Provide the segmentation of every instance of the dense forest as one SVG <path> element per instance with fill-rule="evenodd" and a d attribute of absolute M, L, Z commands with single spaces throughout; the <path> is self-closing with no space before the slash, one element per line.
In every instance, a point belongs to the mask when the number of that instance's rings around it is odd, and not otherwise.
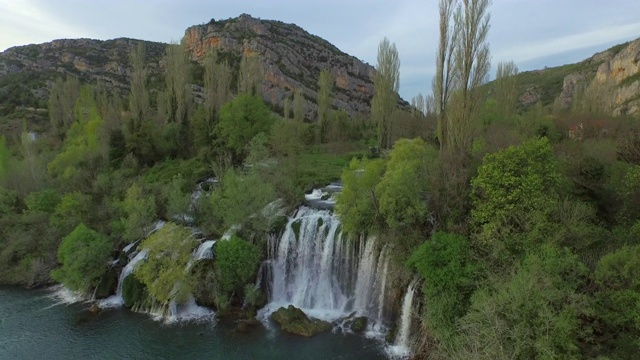
<path fill-rule="evenodd" d="M 86 84 L 69 75 L 52 83 L 48 104 L 49 128 L 45 133 L 29 133 L 26 121 L 20 138 L 0 138 L 0 283 L 39 286 L 57 282 L 99 300 L 113 294 L 127 249 L 132 243 L 148 251 L 147 259 L 123 285 L 125 306 L 138 308 L 184 301 L 189 293 L 224 317 L 249 303 L 248 318 L 266 301 L 264 294 L 253 286 L 260 262 L 267 257 L 267 238 L 282 231 L 287 215 L 301 204 L 307 191 L 340 179 L 343 186 L 335 207 L 344 232 L 352 238 L 374 235 L 388 246 L 398 288 L 403 288 L 416 277 L 420 278 L 419 325 L 413 348 L 415 358 L 634 358 L 640 351 L 640 119 L 630 116 L 611 116 L 611 108 L 600 99 L 607 88 L 588 88 L 568 110 L 540 102 L 524 109 L 518 101 L 518 70 L 514 62 L 498 63 L 496 79 L 489 84 L 490 56 L 486 35 L 489 30 L 489 1 L 440 1 L 440 38 L 432 96 L 414 98 L 410 110 L 398 109 L 400 59 L 395 45 L 385 38 L 380 44 L 370 114 L 354 116 L 333 107 L 334 80 L 328 70 L 317 78 L 317 115 L 309 117 L 301 90 L 279 108 L 264 103 L 259 54 L 246 54 L 240 59 L 229 59 L 211 48 L 201 65 L 190 59 L 182 44 L 168 45 L 164 59 L 164 79 L 151 81 L 145 67 L 145 45 L 132 49 L 129 59 L 130 93 L 110 92 L 100 83 Z M 206 238 L 230 237 L 216 245 L 214 260 L 187 266 L 198 240 L 189 227 L 198 227 Z M 199 183 L 212 178 L 199 198 L 190 196 Z M 202 84 L 204 96 L 195 98 L 190 84 Z M 159 229 L 153 228 L 160 218 L 167 223 Z"/>

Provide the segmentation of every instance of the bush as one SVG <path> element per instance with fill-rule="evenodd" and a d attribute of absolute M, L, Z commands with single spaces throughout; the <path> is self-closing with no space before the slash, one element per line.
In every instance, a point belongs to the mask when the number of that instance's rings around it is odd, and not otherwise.
<path fill-rule="evenodd" d="M 244 287 L 252 278 L 255 274 L 260 263 L 261 253 L 258 247 L 248 242 L 237 237 L 233 236 L 230 240 L 216 242 L 216 267 L 218 274 L 221 289 L 225 294 L 240 293 L 243 291 Z"/>
<path fill-rule="evenodd" d="M 462 236 L 438 231 L 433 237 L 415 250 L 408 261 L 408 265 L 415 268 L 424 280 L 423 291 L 426 307 L 425 311 L 426 323 L 434 337 L 440 341 L 449 341 L 454 332 L 457 319 L 464 315 L 469 305 L 471 295 L 474 289 L 474 281 L 477 277 L 478 267 L 472 263 L 470 245 L 468 240 Z"/>
<path fill-rule="evenodd" d="M 51 275 L 55 280 L 60 282 L 69 288 L 77 291 L 86 292 L 97 285 L 101 277 L 107 270 L 107 262 L 109 261 L 112 249 L 112 245 L 106 237 L 88 228 L 83 224 L 79 224 L 72 232 L 63 239 L 58 252 L 58 260 L 61 264 L 61 267 L 52 271 Z"/>

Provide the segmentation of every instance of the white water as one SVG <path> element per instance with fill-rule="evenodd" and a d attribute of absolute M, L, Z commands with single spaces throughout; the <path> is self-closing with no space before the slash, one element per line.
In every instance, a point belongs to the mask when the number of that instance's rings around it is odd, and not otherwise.
<path fill-rule="evenodd" d="M 135 269 L 136 265 L 147 257 L 148 253 L 148 249 L 143 249 L 136 254 L 122 270 L 119 277 L 117 289 L 116 294 L 98 302 L 98 305 L 102 308 L 119 307 L 124 304 L 124 300 L 122 296 L 122 290 L 124 279 L 128 276 L 132 274 Z"/>
<path fill-rule="evenodd" d="M 216 241 L 214 240 L 206 240 L 200 245 L 194 253 L 193 260 L 197 261 L 205 259 L 213 259 L 213 245 L 214 245 Z"/>
<path fill-rule="evenodd" d="M 377 248 L 377 241 L 374 237 L 367 239 L 363 238 L 358 241 L 349 240 L 342 236 L 339 219 L 328 211 L 301 207 L 289 221 L 281 237 L 270 239 L 269 260 L 264 264 L 268 267 L 269 281 L 268 291 L 270 302 L 261 312 L 262 319 L 281 306 L 292 304 L 311 316 L 326 320 L 335 320 L 354 312 L 368 317 L 371 325 L 377 325 L 380 330 L 386 321 L 384 313 L 380 307 L 384 305 L 385 293 L 381 286 L 386 286 L 386 279 L 388 264 L 385 251 L 380 252 Z M 299 223 L 299 237 L 294 231 Z"/>
<path fill-rule="evenodd" d="M 413 280 L 408 287 L 403 300 L 402 307 L 402 314 L 400 320 L 399 332 L 396 337 L 394 344 L 387 349 L 388 353 L 395 358 L 406 358 L 410 356 L 410 333 L 412 320 L 413 302 L 417 280 Z"/>

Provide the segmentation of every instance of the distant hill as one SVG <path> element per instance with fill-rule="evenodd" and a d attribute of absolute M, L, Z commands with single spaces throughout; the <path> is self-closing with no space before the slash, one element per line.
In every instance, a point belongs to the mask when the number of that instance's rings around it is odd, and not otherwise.
<path fill-rule="evenodd" d="M 519 96 L 521 109 L 525 109 L 539 102 L 546 106 L 554 106 L 559 110 L 569 109 L 585 91 L 591 87 L 599 86 L 603 91 L 598 95 L 611 111 L 612 115 L 640 115 L 640 38 L 633 41 L 615 46 L 607 50 L 598 53 L 578 63 L 519 73 L 517 77 L 520 90 Z M 487 85 L 490 92 L 492 83 Z"/>
<path fill-rule="evenodd" d="M 374 67 L 342 51 L 324 39 L 308 33 L 298 26 L 277 21 L 257 19 L 244 14 L 236 18 L 218 21 L 212 20 L 208 24 L 193 26 L 187 29 L 183 38 L 193 61 L 193 88 L 195 93 L 201 92 L 202 75 L 201 62 L 208 49 L 214 47 L 237 68 L 243 54 L 258 55 L 264 73 L 263 88 L 264 99 L 277 111 L 282 108 L 285 98 L 291 95 L 296 88 L 301 88 L 307 101 L 306 111 L 310 119 L 315 118 L 316 104 L 316 83 L 321 70 L 330 70 L 335 80 L 335 96 L 333 107 L 355 115 L 359 113 L 369 113 L 373 90 Z M 41 130 L 47 127 L 46 110 L 49 89 L 56 78 L 68 74 L 78 77 L 85 82 L 101 84 L 112 90 L 128 94 L 130 67 L 128 54 L 141 40 L 122 38 L 104 41 L 87 39 L 63 39 L 41 44 L 14 47 L 0 53 L 0 120 L 0 133 L 16 133 L 23 119 L 27 119 L 31 128 Z M 168 44 L 144 41 L 146 48 L 148 80 L 151 89 L 163 86 L 162 72 L 163 66 L 162 57 Z M 401 106 L 408 106 L 402 100 Z"/>

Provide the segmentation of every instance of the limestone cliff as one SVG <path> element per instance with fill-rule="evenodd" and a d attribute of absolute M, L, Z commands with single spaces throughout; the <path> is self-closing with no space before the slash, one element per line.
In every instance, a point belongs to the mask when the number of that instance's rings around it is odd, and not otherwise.
<path fill-rule="evenodd" d="M 281 108 L 286 97 L 292 96 L 293 89 L 301 88 L 307 101 L 307 116 L 313 119 L 316 108 L 317 90 L 316 83 L 321 70 L 329 70 L 335 80 L 335 95 L 333 107 L 347 111 L 353 115 L 360 113 L 368 113 L 373 92 L 373 76 L 376 70 L 371 65 L 364 63 L 358 59 L 343 52 L 327 41 L 310 34 L 298 26 L 277 21 L 257 19 L 244 14 L 237 18 L 219 21 L 212 20 L 207 24 L 194 26 L 187 29 L 183 38 L 194 60 L 201 61 L 209 49 L 213 48 L 239 56 L 246 54 L 250 56 L 258 56 L 265 76 L 262 84 L 265 100 Z"/>

